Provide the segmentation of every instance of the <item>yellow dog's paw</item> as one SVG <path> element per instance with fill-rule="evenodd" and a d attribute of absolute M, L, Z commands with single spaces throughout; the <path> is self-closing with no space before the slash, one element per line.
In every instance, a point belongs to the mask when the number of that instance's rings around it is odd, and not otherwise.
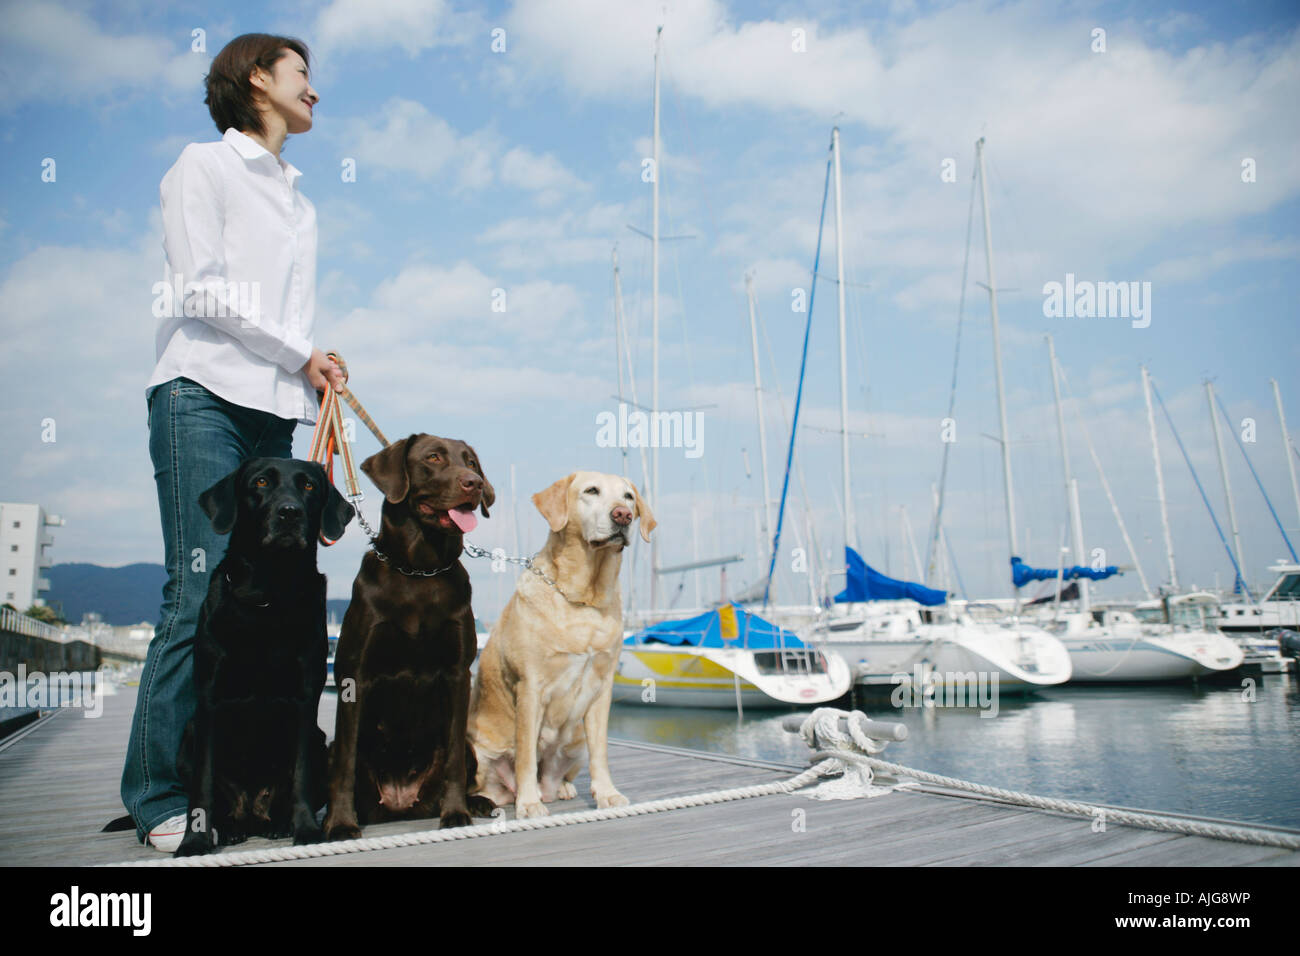
<path fill-rule="evenodd" d="M 539 801 L 532 802 L 520 803 L 516 805 L 516 818 L 520 819 L 544 817 L 549 815 L 549 810 Z"/>
<path fill-rule="evenodd" d="M 593 794 L 597 800 L 597 805 L 599 809 L 613 808 L 627 806 L 630 802 L 627 798 L 617 791 L 612 791 L 602 794 Z"/>
<path fill-rule="evenodd" d="M 567 800 L 574 799 L 577 795 L 577 788 L 570 782 L 565 781 L 561 783 L 558 789 L 558 798 L 562 800 Z"/>

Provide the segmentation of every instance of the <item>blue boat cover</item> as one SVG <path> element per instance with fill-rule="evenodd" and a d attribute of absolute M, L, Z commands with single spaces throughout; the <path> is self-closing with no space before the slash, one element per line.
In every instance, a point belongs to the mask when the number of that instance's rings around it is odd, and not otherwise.
<path fill-rule="evenodd" d="M 742 646 L 750 648 L 799 648 L 804 646 L 795 633 L 765 620 L 733 602 L 729 602 L 735 613 L 738 629 L 738 638 L 724 641 L 721 635 L 721 624 L 719 610 L 715 609 L 693 618 L 662 622 L 643 629 L 625 638 L 624 644 L 659 643 L 717 648 Z"/>
<path fill-rule="evenodd" d="M 1037 569 L 1026 565 L 1019 557 L 1011 557 L 1013 583 L 1015 587 L 1019 588 L 1032 581 L 1055 580 L 1058 576 L 1058 569 Z M 1092 580 L 1101 580 L 1120 573 L 1118 566 L 1109 566 L 1099 570 L 1081 566 L 1065 567 L 1060 573 L 1063 580 L 1071 580 L 1079 578 L 1086 578 Z"/>
<path fill-rule="evenodd" d="M 845 590 L 834 597 L 836 603 L 898 599 L 910 599 L 927 606 L 943 604 L 946 600 L 946 592 L 929 588 L 919 584 L 899 581 L 888 577 L 869 567 L 852 548 L 846 547 L 847 581 Z"/>

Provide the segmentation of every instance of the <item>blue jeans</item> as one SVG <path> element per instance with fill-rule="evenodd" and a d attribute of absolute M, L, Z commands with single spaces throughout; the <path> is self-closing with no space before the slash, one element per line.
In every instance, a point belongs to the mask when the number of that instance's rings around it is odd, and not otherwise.
<path fill-rule="evenodd" d="M 217 534 L 199 505 L 199 495 L 251 457 L 292 458 L 292 432 L 296 422 L 226 402 L 190 379 L 178 378 L 152 389 L 148 396 L 150 438 L 149 445 L 157 486 L 168 576 L 159 618 L 141 676 L 120 790 L 124 806 L 135 821 L 139 839 L 168 818 L 188 810 L 188 796 L 177 775 L 177 757 L 182 733 L 195 708 L 192 650 L 199 614 L 208 590 L 209 575 L 224 555 L 229 536 Z"/>

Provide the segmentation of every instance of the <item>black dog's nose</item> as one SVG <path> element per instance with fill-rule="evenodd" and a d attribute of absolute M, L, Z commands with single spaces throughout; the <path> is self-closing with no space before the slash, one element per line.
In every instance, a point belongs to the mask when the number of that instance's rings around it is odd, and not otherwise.
<path fill-rule="evenodd" d="M 300 518 L 304 513 L 303 508 L 298 504 L 287 503 L 280 506 L 277 510 L 278 516 L 283 519 Z"/>

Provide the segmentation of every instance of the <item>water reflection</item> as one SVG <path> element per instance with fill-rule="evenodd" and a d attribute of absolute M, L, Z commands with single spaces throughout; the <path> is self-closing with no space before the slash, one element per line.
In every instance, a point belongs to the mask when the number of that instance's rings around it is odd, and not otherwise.
<path fill-rule="evenodd" d="M 1300 688 L 1291 676 L 1268 676 L 1248 685 L 1181 684 L 1138 686 L 1079 685 L 1054 688 L 1024 697 L 1005 695 L 998 702 L 996 718 L 982 717 L 980 708 L 915 707 L 894 708 L 887 698 L 858 703 L 871 718 L 907 724 L 909 739 L 890 745 L 883 758 L 931 772 L 1044 795 L 1300 828 Z M 805 766 L 810 753 L 799 737 L 782 729 L 782 719 L 798 710 L 751 712 L 741 721 L 734 712 L 644 705 L 615 705 L 610 722 L 610 736 Z"/>

